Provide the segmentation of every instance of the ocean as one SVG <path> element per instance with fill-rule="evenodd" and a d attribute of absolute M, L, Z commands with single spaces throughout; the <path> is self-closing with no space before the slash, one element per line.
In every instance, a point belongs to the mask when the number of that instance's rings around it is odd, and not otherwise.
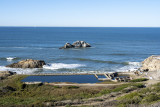
<path fill-rule="evenodd" d="M 0 71 L 4 71 L 8 70 L 16 72 L 19 74 L 45 73 L 91 73 L 116 72 L 131 71 L 136 69 L 141 66 L 141 61 L 148 57 L 152 55 L 160 55 L 160 28 L 138 28 L 130 27 L 126 28 L 114 27 L 0 27 Z M 44 60 L 47 64 L 41 69 L 30 69 L 12 68 L 8 68 L 4 66 L 24 59 L 29 59 Z M 58 49 L 62 46 L 67 42 L 72 43 L 78 40 L 82 40 L 85 41 L 93 47 L 88 48 L 74 49 Z"/>

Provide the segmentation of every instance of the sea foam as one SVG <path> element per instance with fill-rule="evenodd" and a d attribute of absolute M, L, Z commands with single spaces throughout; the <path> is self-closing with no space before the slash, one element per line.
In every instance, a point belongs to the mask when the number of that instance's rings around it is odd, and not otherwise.
<path fill-rule="evenodd" d="M 36 71 L 38 71 L 38 68 L 28 69 L 30 68 L 25 69 L 19 68 L 11 68 L 3 66 L 0 66 L 0 71 L 9 71 L 16 72 L 18 74 L 31 74 L 35 72 Z"/>
<path fill-rule="evenodd" d="M 7 59 L 6 57 L 7 61 L 11 61 L 17 58 L 15 57 L 7 57 Z"/>
<path fill-rule="evenodd" d="M 21 58 L 15 57 L 4 57 L 0 58 L 0 60 L 5 60 L 10 61 L 19 59 Z"/>
<path fill-rule="evenodd" d="M 127 65 L 118 69 L 118 70 L 115 71 L 120 72 L 134 71 L 141 67 L 141 63 L 139 62 L 128 62 L 129 65 Z"/>
<path fill-rule="evenodd" d="M 71 64 L 57 63 L 51 63 L 53 64 L 48 64 L 43 66 L 44 69 L 49 69 L 53 70 L 66 68 L 69 69 L 71 69 L 81 67 L 86 65 L 78 64 Z"/>
<path fill-rule="evenodd" d="M 129 65 L 140 66 L 141 66 L 141 63 L 139 62 L 129 62 L 128 61 Z"/>

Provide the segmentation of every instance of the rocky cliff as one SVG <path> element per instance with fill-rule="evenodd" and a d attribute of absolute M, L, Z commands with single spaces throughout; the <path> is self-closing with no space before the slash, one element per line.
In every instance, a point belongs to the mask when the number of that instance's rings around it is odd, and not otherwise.
<path fill-rule="evenodd" d="M 160 56 L 151 56 L 149 57 L 142 62 L 142 65 L 141 70 L 144 71 L 160 71 Z"/>

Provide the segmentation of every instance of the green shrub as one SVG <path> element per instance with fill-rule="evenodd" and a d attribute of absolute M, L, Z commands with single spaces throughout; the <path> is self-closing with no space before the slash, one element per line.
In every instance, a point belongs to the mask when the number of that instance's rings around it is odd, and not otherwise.
<path fill-rule="evenodd" d="M 61 88 L 63 87 L 57 86 L 52 86 L 55 88 Z"/>
<path fill-rule="evenodd" d="M 134 96 L 138 96 L 140 94 L 138 92 L 135 92 L 128 94 L 124 96 L 116 98 L 119 100 L 128 99 L 132 99 Z"/>
<path fill-rule="evenodd" d="M 160 100 L 160 96 L 159 96 L 155 94 L 152 94 L 148 95 L 145 97 L 144 98 L 142 101 L 142 103 L 150 103 L 155 101 Z"/>
<path fill-rule="evenodd" d="M 123 106 L 124 107 L 126 105 L 135 104 L 139 104 L 141 102 L 142 98 L 143 97 L 139 96 L 140 95 L 136 92 L 132 93 L 131 93 L 121 97 L 116 98 L 118 99 L 118 106 Z"/>
<path fill-rule="evenodd" d="M 80 87 L 76 86 L 67 86 L 67 89 L 78 89 Z"/>
<path fill-rule="evenodd" d="M 94 101 L 105 101 L 102 99 L 94 99 Z"/>
<path fill-rule="evenodd" d="M 129 84 L 124 84 L 120 85 L 111 91 L 113 92 L 117 92 L 121 91 L 131 85 Z"/>
<path fill-rule="evenodd" d="M 130 80 L 130 82 L 138 82 L 147 81 L 149 79 L 145 78 L 140 78 L 136 79 Z"/>
<path fill-rule="evenodd" d="M 146 86 L 142 83 L 137 83 L 135 84 L 132 85 L 138 88 L 144 88 Z"/>
<path fill-rule="evenodd" d="M 132 91 L 137 89 L 137 87 L 131 86 L 132 87 L 128 87 L 122 90 L 123 93 L 128 93 Z"/>

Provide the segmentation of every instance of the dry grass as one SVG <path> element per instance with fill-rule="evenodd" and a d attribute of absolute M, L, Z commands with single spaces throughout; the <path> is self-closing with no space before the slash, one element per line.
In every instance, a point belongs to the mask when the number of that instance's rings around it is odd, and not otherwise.
<path fill-rule="evenodd" d="M 135 88 L 142 88 L 143 86 L 143 84 L 139 83 L 116 84 L 111 86 L 105 87 L 100 87 L 94 86 L 96 87 L 78 86 L 71 86 L 73 85 L 67 86 L 63 86 L 45 85 L 26 85 L 21 82 L 22 79 L 26 77 L 27 76 L 14 75 L 16 76 L 11 76 L 11 77 L 5 80 L 0 82 L 0 87 L 6 87 L 8 86 L 13 88 L 17 91 L 0 92 L 0 105 L 7 106 L 27 105 L 30 106 L 34 105 L 39 106 L 44 106 L 42 105 L 46 102 L 55 102 L 67 100 L 73 100 L 78 99 L 78 100 L 90 98 L 97 97 L 114 92 L 123 92 L 124 88 L 126 93 L 126 88 L 129 87 L 133 86 L 135 90 Z M 107 82 L 107 84 L 109 83 L 111 82 Z"/>

